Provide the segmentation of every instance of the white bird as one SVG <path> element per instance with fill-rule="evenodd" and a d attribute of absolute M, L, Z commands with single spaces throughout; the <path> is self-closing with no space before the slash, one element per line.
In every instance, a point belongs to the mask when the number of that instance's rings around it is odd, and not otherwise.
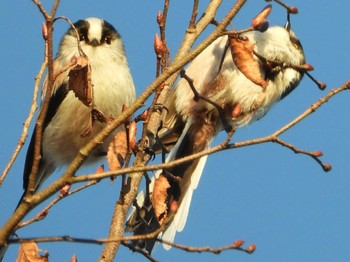
<path fill-rule="evenodd" d="M 83 104 L 69 88 L 69 70 L 63 70 L 75 59 L 79 56 L 77 37 L 74 30 L 70 28 L 62 38 L 53 64 L 54 74 L 59 74 L 54 83 L 43 127 L 39 167 L 36 177 L 34 192 L 38 190 L 47 177 L 53 173 L 57 168 L 67 165 L 74 159 L 80 149 L 90 141 L 99 132 L 103 129 L 106 124 L 98 121 L 94 121 L 89 134 L 83 135 L 89 128 L 91 121 L 91 108 Z M 132 77 L 130 72 L 121 37 L 114 27 L 105 20 L 92 17 L 77 21 L 74 25 L 79 35 L 80 45 L 82 50 L 88 58 L 91 68 L 91 75 L 92 91 L 94 107 L 106 117 L 116 117 L 121 113 L 123 105 L 130 105 L 135 99 L 135 90 Z M 28 189 L 29 176 L 32 168 L 36 139 L 34 130 L 27 153 L 24 171 L 24 186 L 25 194 Z M 106 153 L 111 136 L 105 142 L 97 147 L 84 163 L 91 163 L 101 160 Z M 43 97 L 45 96 L 46 86 L 48 82 L 46 78 L 43 85 Z"/>
<path fill-rule="evenodd" d="M 200 152 L 208 148 L 218 132 L 232 125 L 239 127 L 250 124 L 264 116 L 276 102 L 288 95 L 300 83 L 303 73 L 299 70 L 282 66 L 268 66 L 263 58 L 283 64 L 302 65 L 306 62 L 302 47 L 293 32 L 286 28 L 277 26 L 268 28 L 265 32 L 254 31 L 243 34 L 254 48 L 252 62 L 256 61 L 263 80 L 267 83 L 266 88 L 255 83 L 242 72 L 233 61 L 231 51 L 227 49 L 228 37 L 224 36 L 217 39 L 193 60 L 186 70 L 186 75 L 193 80 L 193 85 L 200 95 L 214 102 L 223 109 L 220 115 L 217 107 L 203 99 L 194 100 L 194 94 L 187 80 L 183 78 L 179 80 L 172 92 L 166 106 L 168 112 L 163 124 L 163 128 L 160 132 L 160 137 L 167 146 L 176 142 L 165 162 L 169 162 Z M 193 192 L 197 187 L 207 158 L 206 156 L 166 170 L 166 171 L 174 176 L 181 178 L 180 183 L 168 176 L 166 177 L 170 186 L 167 190 L 166 210 L 163 215 L 168 216 L 173 210 L 171 206 L 175 204 L 176 208 L 174 216 L 161 235 L 164 240 L 173 241 L 176 233 L 182 231 L 186 223 Z M 154 199 L 152 194 L 155 179 L 153 178 L 149 186 L 150 197 L 146 197 L 146 190 L 142 191 L 137 198 L 137 204 L 139 208 L 134 209 L 126 225 L 126 231 L 132 231 L 136 234 L 144 234 L 152 232 L 160 227 L 161 222 L 159 217 L 157 218 L 151 203 Z M 154 238 L 143 241 L 134 241 L 134 244 L 151 252 L 155 242 Z M 233 120 L 232 111 L 238 112 Z M 154 176 L 158 177 L 161 171 Z M 171 248 L 166 244 L 165 248 Z"/>

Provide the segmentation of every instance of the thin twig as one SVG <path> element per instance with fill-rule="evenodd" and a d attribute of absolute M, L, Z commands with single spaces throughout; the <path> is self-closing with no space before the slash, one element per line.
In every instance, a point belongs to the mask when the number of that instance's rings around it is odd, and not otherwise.
<path fill-rule="evenodd" d="M 339 87 L 331 90 L 323 97 L 304 111 L 303 113 L 298 116 L 293 120 L 273 133 L 269 135 L 264 137 L 237 142 L 225 145 L 226 141 L 214 147 L 205 150 L 198 153 L 163 164 L 152 165 L 140 167 L 132 167 L 125 169 L 112 172 L 106 172 L 98 174 L 81 175 L 72 179 L 71 183 L 76 183 L 90 180 L 91 179 L 102 179 L 107 178 L 113 175 L 118 175 L 127 173 L 152 171 L 162 169 L 171 168 L 189 161 L 224 150 L 239 148 L 259 144 L 271 142 L 276 142 L 276 138 L 290 129 L 295 125 L 316 111 L 330 99 L 334 96 L 338 94 L 343 91 L 350 90 L 350 80 Z"/>
<path fill-rule="evenodd" d="M 47 112 L 52 90 L 54 85 L 54 81 L 53 56 L 53 18 L 59 2 L 60 1 L 56 0 L 52 9 L 50 17 L 46 15 L 40 7 L 41 6 L 40 2 L 35 1 L 35 2 L 44 15 L 47 29 L 47 36 L 45 39 L 45 54 L 47 54 L 46 58 L 48 66 L 48 70 L 47 85 L 45 91 L 45 95 L 43 100 L 42 107 L 36 122 L 35 134 L 35 138 L 34 153 L 33 162 L 29 177 L 29 181 L 27 191 L 26 189 L 27 194 L 31 194 L 35 191 L 36 183 L 36 176 L 39 166 L 40 157 L 41 153 L 41 139 L 43 131 L 43 125 L 45 117 Z"/>
<path fill-rule="evenodd" d="M 15 150 L 6 166 L 0 178 L 0 188 L 2 184 L 12 166 L 18 155 L 23 146 L 28 135 L 29 126 L 32 121 L 35 112 L 38 107 L 37 102 L 37 101 L 41 80 L 47 66 L 47 62 L 45 60 L 42 64 L 38 74 L 35 78 L 35 82 L 33 96 L 31 105 L 28 116 L 23 125 L 23 130 L 16 147 Z"/>
<path fill-rule="evenodd" d="M 197 24 L 197 34 L 195 34 L 186 32 L 183 44 L 188 43 L 188 45 L 182 45 L 179 50 L 174 60 L 173 64 L 163 70 L 162 74 L 157 79 L 171 70 L 171 67 L 183 61 L 184 65 L 191 60 L 209 45 L 213 41 L 217 38 L 215 31 L 212 35 L 209 42 L 204 41 L 200 46 L 204 48 L 192 57 L 188 57 L 188 59 L 184 60 L 195 40 L 203 30 L 207 27 L 214 16 L 218 7 L 221 2 L 220 0 L 212 0 L 208 6 L 207 11 L 207 17 L 211 16 L 210 19 L 201 19 L 200 23 Z M 129 191 L 125 194 L 123 194 L 115 209 L 118 214 L 117 221 L 115 221 L 116 231 L 120 234 L 124 232 L 124 222 L 128 211 L 136 197 L 138 189 L 142 179 L 143 173 L 134 173 L 130 175 Z M 223 20 L 222 24 L 216 29 L 217 33 L 225 28 L 245 2 L 244 0 L 238 0 L 236 3 Z M 174 73 L 178 71 L 181 67 L 177 67 L 176 71 L 175 71 L 153 88 L 153 91 L 166 81 L 162 94 L 161 98 L 165 97 L 169 91 L 169 88 L 175 80 L 176 76 Z M 145 166 L 150 159 L 149 154 L 139 151 L 136 155 L 134 166 Z M 150 134 L 153 134 L 154 139 L 160 125 L 160 114 L 155 118 L 155 122 L 147 122 L 147 130 L 151 126 Z M 113 259 L 119 247 L 119 243 L 116 246 L 115 252 L 107 254 L 110 261 Z M 107 261 L 103 251 L 99 261 Z M 198 51 L 198 47 L 194 50 Z M 160 105 L 164 103 L 156 103 Z M 143 93 L 146 94 L 147 90 Z M 141 147 L 144 145 L 142 142 Z M 209 10 L 211 6 L 212 10 Z"/>
<path fill-rule="evenodd" d="M 78 51 L 79 51 L 80 56 L 82 56 L 86 57 L 86 55 L 81 47 L 80 36 L 78 32 L 78 31 L 75 26 L 70 19 L 64 16 L 57 16 L 53 21 L 54 24 L 57 20 L 64 20 L 70 25 L 74 32 L 76 37 Z"/>
<path fill-rule="evenodd" d="M 224 251 L 231 250 L 235 250 L 242 251 L 249 254 L 253 253 L 255 250 L 255 248 L 253 249 L 251 244 L 248 248 L 243 248 L 235 242 L 229 245 L 226 245 L 221 247 L 213 248 L 209 246 L 199 247 L 190 246 L 181 244 L 179 244 L 161 239 L 158 238 L 157 241 L 164 244 L 169 245 L 175 248 L 183 250 L 183 251 L 200 253 L 207 252 L 215 254 L 219 254 Z"/>
<path fill-rule="evenodd" d="M 45 237 L 21 238 L 16 238 L 9 240 L 9 244 L 16 244 L 26 242 L 44 243 L 55 242 L 65 242 L 89 244 L 103 245 L 101 244 L 120 242 L 125 246 L 135 251 L 144 255 L 147 253 L 144 250 L 140 249 L 131 248 L 132 245 L 127 243 L 130 241 L 157 237 L 156 236 L 159 234 L 158 230 L 150 234 L 134 236 L 127 236 L 119 238 L 105 238 L 97 239 L 87 238 L 83 238 L 67 236 Z M 231 244 L 220 247 L 214 248 L 208 246 L 202 247 L 197 247 L 179 244 L 157 238 L 156 241 L 189 252 L 195 252 L 199 253 L 206 252 L 217 254 L 227 250 L 236 250 L 245 252 L 250 254 L 255 251 L 251 247 L 252 245 L 248 246 L 248 248 L 242 248 L 243 241 L 239 241 L 239 245 L 237 240 Z"/>
<path fill-rule="evenodd" d="M 275 2 L 279 4 L 285 8 L 288 12 L 288 16 L 290 13 L 294 14 L 298 12 L 296 8 L 288 5 L 283 2 L 284 1 L 278 0 L 272 0 Z"/>
<path fill-rule="evenodd" d="M 45 19 L 45 20 L 49 18 L 50 16 L 44 8 L 39 0 L 32 0 L 39 9 L 39 10 L 43 15 Z"/>
<path fill-rule="evenodd" d="M 321 151 L 315 151 L 311 152 L 297 148 L 293 145 L 284 141 L 277 137 L 272 137 L 271 143 L 272 142 L 274 142 L 280 144 L 280 145 L 288 148 L 297 154 L 303 154 L 309 156 L 315 160 L 322 168 L 325 172 L 327 172 L 331 170 L 331 165 L 327 163 L 324 163 L 318 158 L 324 155 L 323 154 Z"/>
<path fill-rule="evenodd" d="M 196 18 L 198 14 L 198 8 L 199 0 L 194 0 L 193 8 L 192 10 L 192 14 L 189 25 L 189 30 L 191 30 L 195 29 Z"/>
<path fill-rule="evenodd" d="M 91 180 L 85 184 L 69 192 L 67 193 L 69 194 L 63 194 L 61 193 L 54 199 L 36 215 L 31 219 L 27 221 L 19 223 L 17 227 L 16 226 L 16 230 L 23 227 L 27 226 L 35 222 L 37 222 L 44 219 L 47 215 L 50 209 L 56 204 L 63 199 L 76 193 L 82 190 L 98 183 L 100 181 L 98 180 Z"/>
<path fill-rule="evenodd" d="M 158 260 L 157 260 L 150 255 L 146 250 L 139 248 L 128 242 L 124 241 L 122 241 L 121 244 L 126 247 L 130 249 L 132 251 L 138 253 L 142 255 L 150 261 L 153 262 L 158 262 Z"/>

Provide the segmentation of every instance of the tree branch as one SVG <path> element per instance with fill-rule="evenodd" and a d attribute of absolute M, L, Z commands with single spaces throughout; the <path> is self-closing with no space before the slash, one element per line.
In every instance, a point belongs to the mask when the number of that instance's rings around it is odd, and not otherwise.
<path fill-rule="evenodd" d="M 45 58 L 44 60 L 45 60 L 42 64 L 40 69 L 39 72 L 35 78 L 35 82 L 33 96 L 31 105 L 28 116 L 23 125 L 23 130 L 16 147 L 15 150 L 6 166 L 0 178 L 0 187 L 5 179 L 13 164 L 17 157 L 25 142 L 28 135 L 28 130 L 34 116 L 34 114 L 38 107 L 37 102 L 38 94 L 41 81 L 43 75 L 47 66 L 47 62 Z"/>
<path fill-rule="evenodd" d="M 187 63 L 190 61 L 216 39 L 236 14 L 246 1 L 238 0 L 225 17 L 222 22 L 207 39 L 196 48 L 192 52 L 188 53 L 195 40 L 200 34 L 210 23 L 214 18 L 217 10 L 221 2 L 220 0 L 213 0 L 209 4 L 204 17 L 197 23 L 196 32 L 191 32 L 188 30 L 185 35 L 184 40 L 173 62 L 169 67 L 164 69 L 162 73 L 153 83 L 157 83 L 152 90 L 152 92 L 163 83 L 166 82 L 163 91 L 165 95 L 169 92 L 169 88 L 176 79 L 176 72 Z M 136 197 L 141 180 L 143 176 L 142 172 L 130 174 L 127 192 L 122 192 L 119 200 L 115 208 L 113 218 L 115 215 L 117 220 L 113 221 L 114 232 L 116 232 L 116 236 L 122 236 L 124 232 L 124 225 L 127 213 Z M 101 261 L 112 261 L 114 258 L 119 247 L 120 243 L 116 243 L 113 247 L 107 251 L 103 251 L 99 259 Z M 139 151 L 136 155 L 134 166 L 139 167 L 144 167 L 150 159 L 149 154 L 145 154 L 143 151 Z M 149 127 L 153 130 L 153 138 L 155 138 L 160 123 L 156 117 L 154 122 L 149 122 L 146 129 L 150 130 Z M 160 83 L 156 81 L 166 74 L 167 76 Z M 167 75 L 168 71 L 172 71 L 172 74 Z M 146 90 L 144 94 L 148 91 Z"/>
<path fill-rule="evenodd" d="M 228 144 L 225 142 L 198 153 L 166 163 L 159 164 L 140 167 L 136 166 L 116 171 L 105 172 L 98 174 L 81 175 L 72 179 L 71 182 L 76 183 L 96 179 L 102 179 L 118 175 L 127 173 L 152 171 L 162 169 L 167 169 L 201 157 L 221 151 L 250 146 L 270 142 L 276 142 L 292 150 L 297 153 L 302 153 L 310 156 L 313 158 L 322 156 L 317 151 L 312 153 L 289 146 L 278 137 L 290 129 L 295 125 L 300 122 L 311 114 L 315 112 L 326 103 L 334 96 L 342 92 L 343 91 L 350 90 L 350 80 L 349 80 L 339 87 L 331 90 L 325 96 L 321 98 L 293 120 L 268 136 L 236 142 Z"/>

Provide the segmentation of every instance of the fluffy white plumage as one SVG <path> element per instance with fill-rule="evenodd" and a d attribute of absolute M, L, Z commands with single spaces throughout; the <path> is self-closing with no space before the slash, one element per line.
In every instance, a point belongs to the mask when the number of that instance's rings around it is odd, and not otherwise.
<path fill-rule="evenodd" d="M 98 18 L 88 18 L 77 22 L 75 26 L 79 34 L 81 48 L 88 58 L 91 68 L 91 78 L 93 89 L 93 100 L 96 108 L 107 117 L 117 117 L 121 112 L 123 104 L 129 105 L 135 100 L 135 91 L 132 77 L 130 73 L 121 38 L 118 33 L 110 23 Z M 106 124 L 95 120 L 90 135 L 83 137 L 82 135 L 88 128 L 91 116 L 91 109 L 83 104 L 68 87 L 69 76 L 67 70 L 58 76 L 55 81 L 43 129 L 41 158 L 37 177 L 36 191 L 42 183 L 55 169 L 68 164 L 74 159 L 80 149 L 92 139 Z M 73 57 L 79 57 L 76 34 L 73 29 L 69 29 L 63 37 L 59 46 L 59 50 L 54 61 L 54 69 L 55 75 L 69 64 Z M 26 190 L 33 160 L 35 137 L 35 131 L 27 153 L 24 175 L 24 189 Z M 112 137 L 110 137 L 91 154 L 85 163 L 89 163 L 100 160 L 102 156 L 106 153 L 109 142 Z M 43 90 L 43 96 L 45 96 L 47 82 L 45 79 Z"/>
<path fill-rule="evenodd" d="M 249 79 L 237 68 L 227 47 L 228 40 L 227 35 L 219 38 L 194 59 L 186 70 L 186 74 L 191 78 L 198 93 L 225 108 L 233 109 L 238 104 L 240 108 L 240 112 L 234 124 L 238 126 L 243 126 L 251 123 L 263 117 L 276 102 L 290 93 L 299 83 L 302 77 L 302 73 L 292 68 L 283 68 L 272 73 L 255 55 L 254 59 L 259 63 L 264 78 L 268 80 L 268 85 L 265 89 L 254 83 Z M 182 78 L 177 83 L 166 105 L 168 112 L 164 120 L 163 128 L 160 132 L 160 136 L 166 144 L 169 134 L 182 130 L 177 142 L 167 158 L 166 163 L 207 149 L 218 132 L 227 127 L 226 125 L 233 125 L 231 109 L 224 113 L 225 124 L 217 109 L 213 105 L 202 99 L 195 101 L 193 93 L 186 79 Z M 176 201 L 178 208 L 173 220 L 168 224 L 161 237 L 166 240 L 173 241 L 176 233 L 183 230 L 186 223 L 193 192 L 197 188 L 207 157 L 166 170 L 173 175 L 182 178 L 178 185 L 168 179 L 171 186 L 167 204 L 169 209 L 172 201 Z M 272 27 L 264 32 L 253 31 L 244 34 L 254 46 L 254 51 L 264 58 L 278 62 L 296 65 L 305 64 L 305 59 L 301 45 L 293 33 L 282 27 Z M 134 211 L 127 224 L 127 230 L 133 231 L 138 234 L 147 233 L 156 227 L 150 211 L 144 215 L 147 225 L 136 218 L 141 215 Z M 144 246 L 150 253 L 155 242 L 147 244 L 147 240 L 143 242 L 133 242 L 140 246 Z M 140 207 L 144 206 L 145 192 L 141 192 L 137 202 Z M 153 188 L 153 181 L 149 187 L 151 199 Z M 159 176 L 160 170 L 155 176 Z M 164 245 L 167 249 L 171 247 Z M 152 210 L 148 206 L 147 210 Z"/>

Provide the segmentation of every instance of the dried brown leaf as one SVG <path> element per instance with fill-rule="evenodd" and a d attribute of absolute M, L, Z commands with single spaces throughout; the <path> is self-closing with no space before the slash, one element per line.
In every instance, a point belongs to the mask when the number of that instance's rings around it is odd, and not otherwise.
<path fill-rule="evenodd" d="M 109 146 L 107 154 L 107 159 L 109 166 L 110 170 L 115 171 L 120 169 L 124 164 L 127 152 L 127 138 L 126 133 L 123 129 L 123 131 L 119 131 L 114 137 Z"/>
<path fill-rule="evenodd" d="M 167 178 L 162 174 L 160 174 L 160 175 L 155 181 L 153 192 L 152 202 L 155 214 L 158 221 L 160 225 L 162 225 L 167 216 L 168 212 L 167 207 L 167 199 L 168 197 L 167 190 L 170 186 L 170 185 Z"/>
<path fill-rule="evenodd" d="M 86 56 L 73 57 L 75 65 L 69 72 L 69 83 L 68 85 L 70 90 L 74 91 L 76 97 L 86 106 L 91 107 L 93 102 L 92 94 L 91 73 L 91 69 L 90 65 Z"/>
<path fill-rule="evenodd" d="M 22 242 L 19 248 L 17 257 L 16 262 L 48 262 L 48 255 L 39 255 L 40 250 L 35 242 L 24 242 L 23 244 Z"/>
<path fill-rule="evenodd" d="M 257 60 L 254 59 L 254 44 L 247 40 L 229 36 L 229 41 L 232 57 L 235 64 L 240 71 L 250 80 L 254 83 L 264 88 L 268 87 L 268 82 L 263 79 L 262 75 L 261 68 Z"/>

